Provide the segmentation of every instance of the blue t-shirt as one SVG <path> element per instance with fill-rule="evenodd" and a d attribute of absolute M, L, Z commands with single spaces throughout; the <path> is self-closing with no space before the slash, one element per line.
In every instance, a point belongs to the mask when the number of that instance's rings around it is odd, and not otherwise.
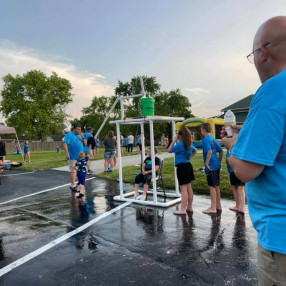
<path fill-rule="evenodd" d="M 81 135 L 76 135 L 72 132 L 70 132 L 66 134 L 64 138 L 64 144 L 65 142 L 68 146 L 68 150 L 70 158 L 70 160 L 78 160 L 78 154 L 83 151 L 83 141 Z"/>
<path fill-rule="evenodd" d="M 232 155 L 239 159 L 260 164 L 265 166 L 263 172 L 254 179 L 246 184 L 246 191 L 249 211 L 252 222 L 258 234 L 258 241 L 261 246 L 268 250 L 286 254 L 286 190 L 285 186 L 286 178 L 286 77 L 286 68 L 282 72 L 263 83 L 254 96 L 251 103 L 248 116 L 242 129 L 238 136 L 238 140 L 232 151 Z"/>
<path fill-rule="evenodd" d="M 30 150 L 30 149 L 29 145 L 24 144 L 24 153 L 28 153 Z"/>
<path fill-rule="evenodd" d="M 99 139 L 97 137 L 95 140 L 95 147 L 99 147 Z"/>
<path fill-rule="evenodd" d="M 233 171 L 233 170 L 230 165 L 227 165 L 227 167 L 228 173 L 232 173 Z M 230 158 L 230 154 L 228 150 L 226 153 L 226 158 Z"/>
<path fill-rule="evenodd" d="M 86 142 L 88 139 L 89 138 L 94 136 L 89 132 L 85 132 L 84 135 L 85 140 L 86 138 Z M 83 151 L 85 152 L 89 152 L 89 147 L 85 145 L 83 145 Z"/>
<path fill-rule="evenodd" d="M 90 159 L 87 157 L 83 159 L 78 159 L 75 165 L 76 166 L 78 167 L 77 173 L 86 173 L 87 167 L 87 161 Z"/>
<path fill-rule="evenodd" d="M 124 141 L 125 146 L 129 145 L 128 144 L 128 138 L 126 137 L 125 136 Z"/>
<path fill-rule="evenodd" d="M 204 137 L 202 141 L 203 154 L 204 164 L 206 160 L 207 151 L 212 150 L 212 154 L 210 160 L 209 165 L 212 170 L 212 171 L 219 170 L 221 167 L 221 165 L 218 157 L 216 153 L 218 152 L 222 152 L 222 149 L 218 143 L 213 137 L 212 135 L 207 135 L 209 136 Z M 205 173 L 208 174 L 209 172 L 209 171 L 206 167 L 205 169 Z"/>
<path fill-rule="evenodd" d="M 187 163 L 190 161 L 190 157 L 191 155 L 196 149 L 193 145 L 189 145 L 191 146 L 186 150 L 184 145 L 182 141 L 180 141 L 174 145 L 171 149 L 175 154 L 175 166 L 182 163 Z"/>

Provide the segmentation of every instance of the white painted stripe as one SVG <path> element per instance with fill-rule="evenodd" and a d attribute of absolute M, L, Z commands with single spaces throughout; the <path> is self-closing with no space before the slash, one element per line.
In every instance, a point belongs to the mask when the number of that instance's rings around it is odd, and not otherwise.
<path fill-rule="evenodd" d="M 7 174 L 1 176 L 5 177 L 14 176 L 15 176 L 27 174 L 32 174 L 36 172 L 23 172 L 25 173 L 20 173 L 5 175 Z"/>
<path fill-rule="evenodd" d="M 76 234 L 81 232 L 92 225 L 113 213 L 131 204 L 131 202 L 127 202 L 123 204 L 97 217 L 85 224 L 84 224 L 76 229 L 54 240 L 40 248 L 28 254 L 23 257 L 0 269 L 0 277 L 11 271 L 16 268 L 25 263 L 36 257 L 64 241 Z"/>
<path fill-rule="evenodd" d="M 2 205 L 12 202 L 17 201 L 21 199 L 37 195 L 43 193 L 49 192 L 54 190 L 57 189 L 67 186 L 68 186 L 71 184 L 69 183 L 66 184 L 58 186 L 48 189 L 34 193 L 20 197 L 4 202 L 1 202 L 0 205 Z M 91 177 L 93 178 L 89 178 L 84 181 L 88 181 L 97 178 L 95 177 Z"/>

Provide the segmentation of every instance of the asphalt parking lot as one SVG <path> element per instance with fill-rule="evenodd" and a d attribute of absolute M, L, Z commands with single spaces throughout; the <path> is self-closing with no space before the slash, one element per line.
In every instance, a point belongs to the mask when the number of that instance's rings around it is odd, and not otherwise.
<path fill-rule="evenodd" d="M 2 179 L 0 205 L 0 285 L 178 285 L 257 285 L 256 268 L 256 234 L 251 224 L 248 214 L 242 215 L 229 211 L 228 207 L 234 203 L 229 200 L 222 200 L 223 211 L 215 215 L 208 215 L 201 213 L 209 203 L 209 197 L 195 195 L 193 215 L 175 217 L 172 213 L 178 206 L 165 209 L 139 206 L 128 203 L 123 204 L 113 201 L 113 196 L 118 194 L 118 187 L 116 183 L 90 177 L 86 185 L 86 196 L 80 200 L 71 194 L 68 186 L 69 182 L 68 172 L 51 170 L 31 173 L 13 171 Z M 133 186 L 127 186 L 127 191 L 131 190 Z"/>

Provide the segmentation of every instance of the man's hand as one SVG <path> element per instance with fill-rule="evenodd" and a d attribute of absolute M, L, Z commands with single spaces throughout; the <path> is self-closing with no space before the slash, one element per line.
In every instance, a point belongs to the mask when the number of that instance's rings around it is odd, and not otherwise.
<path fill-rule="evenodd" d="M 230 127 L 232 128 L 233 132 L 233 134 L 238 134 L 240 131 L 242 127 L 243 126 L 235 125 L 231 125 Z M 226 130 L 225 131 L 225 126 L 223 126 L 221 131 L 220 133 L 220 137 L 223 138 L 228 136 Z"/>
<path fill-rule="evenodd" d="M 212 170 L 209 165 L 209 164 L 206 163 L 205 166 L 209 171 L 213 171 Z"/>
<path fill-rule="evenodd" d="M 232 137 L 224 137 L 223 136 L 222 141 L 227 150 L 230 150 L 235 144 L 237 140 L 238 133 L 234 133 Z"/>

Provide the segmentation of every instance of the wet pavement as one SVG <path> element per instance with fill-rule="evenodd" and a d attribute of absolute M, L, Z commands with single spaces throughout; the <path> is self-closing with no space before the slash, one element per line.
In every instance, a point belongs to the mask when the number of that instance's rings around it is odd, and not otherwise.
<path fill-rule="evenodd" d="M 2 177 L 0 209 L 0 268 L 4 267 L 60 237 L 96 218 L 100 219 L 83 231 L 73 236 L 0 277 L 0 285 L 151 285 L 257 285 L 256 268 L 256 234 L 247 215 L 243 216 L 227 210 L 234 203 L 229 200 L 222 200 L 223 211 L 216 215 L 207 215 L 200 212 L 209 205 L 209 197 L 196 195 L 194 199 L 194 214 L 189 216 L 175 216 L 171 213 L 179 206 L 166 209 L 128 205 L 113 213 L 109 212 L 122 204 L 113 201 L 112 197 L 118 194 L 118 187 L 116 183 L 99 179 L 93 179 L 87 182 L 85 199 L 80 200 L 72 196 L 67 186 L 60 187 L 49 192 L 42 193 L 5 204 L 5 201 L 68 183 L 68 173 L 56 171 L 45 171 L 8 177 Z M 131 190 L 133 186 L 127 186 L 127 191 Z"/>

